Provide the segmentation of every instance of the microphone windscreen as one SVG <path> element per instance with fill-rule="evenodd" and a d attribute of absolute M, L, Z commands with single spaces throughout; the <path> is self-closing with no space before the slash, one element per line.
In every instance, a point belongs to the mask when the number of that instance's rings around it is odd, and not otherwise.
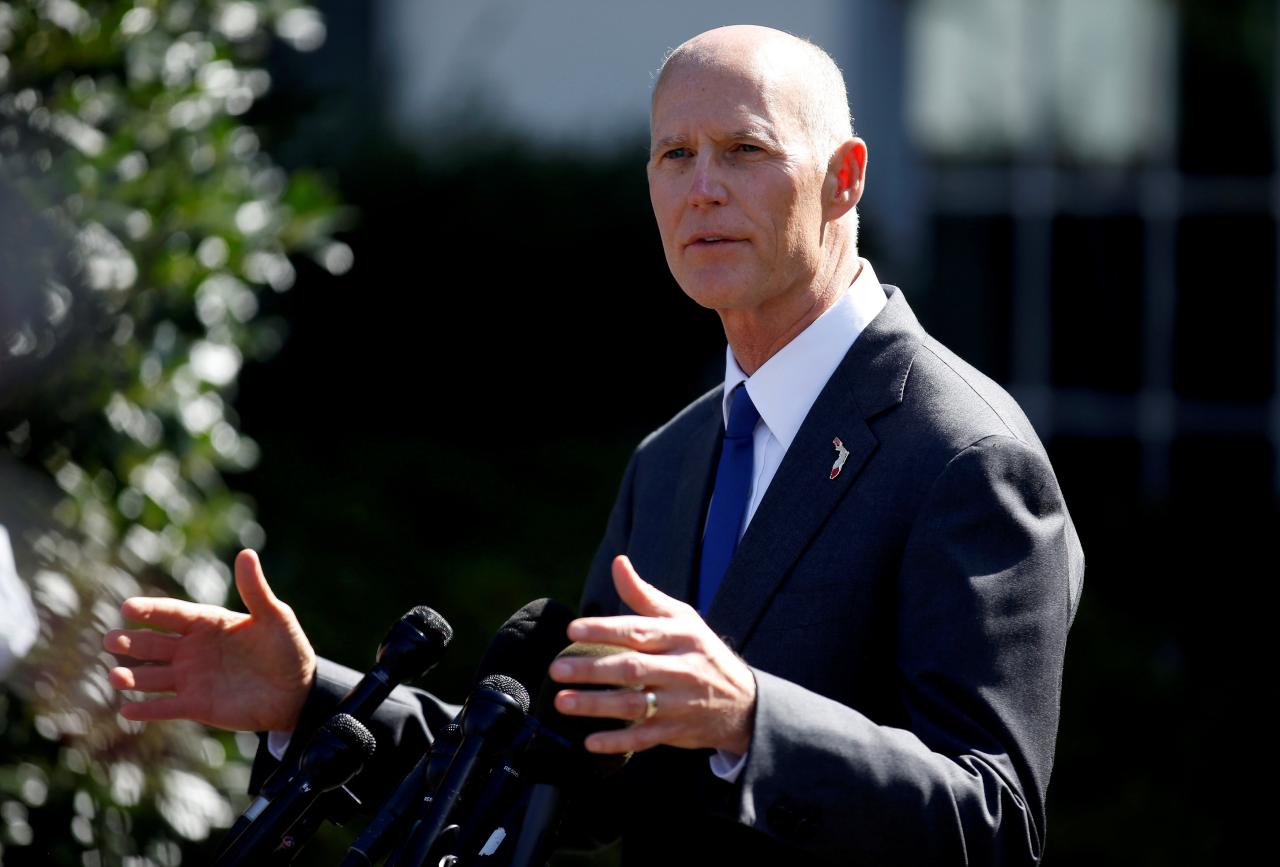
<path fill-rule="evenodd" d="M 617 772 L 629 759 L 632 754 L 599 754 L 587 752 L 582 744 L 586 737 L 595 732 L 616 730 L 630 726 L 630 721 L 613 718 L 564 715 L 554 705 L 555 696 L 563 689 L 592 690 L 614 690 L 620 687 L 604 684 L 575 684 L 561 683 L 544 676 L 533 713 L 540 725 L 570 745 L 573 759 L 568 762 L 544 747 L 535 747 L 531 757 L 535 763 L 537 779 L 549 781 L 548 777 L 573 777 L 577 779 L 555 779 L 561 785 L 576 783 L 585 778 L 603 778 Z M 627 652 L 628 648 L 603 644 L 575 642 L 562 650 L 556 658 L 580 657 L 596 658 Z"/>
<path fill-rule="evenodd" d="M 437 636 L 441 646 L 447 646 L 453 637 L 453 630 L 449 623 L 435 610 L 425 605 L 415 607 L 404 615 L 404 619 L 409 620 L 425 635 Z"/>
<path fill-rule="evenodd" d="M 376 742 L 373 736 L 363 724 L 349 714 L 340 713 L 331 717 L 311 738 L 300 757 L 299 767 L 315 790 L 326 791 L 345 783 L 361 769 L 365 763 L 375 752 Z"/>
<path fill-rule="evenodd" d="M 528 691 L 520 682 L 513 678 L 502 674 L 491 674 L 480 681 L 479 686 L 501 692 L 515 700 L 523 713 L 528 713 L 531 701 Z"/>
<path fill-rule="evenodd" d="M 455 744 L 460 743 L 462 737 L 461 726 L 456 722 L 449 722 L 435 734 L 435 739 L 433 743 L 441 741 Z"/>
<path fill-rule="evenodd" d="M 478 681 L 491 674 L 500 673 L 508 676 L 523 684 L 536 684 L 541 682 L 550 663 L 558 653 L 568 645 L 567 626 L 574 618 L 573 611 L 563 603 L 544 598 L 530 602 L 514 613 L 498 630 L 481 660 L 474 680 Z"/>
<path fill-rule="evenodd" d="M 460 725 L 452 721 L 437 732 L 432 744 L 425 769 L 428 791 L 433 791 L 442 780 L 463 739 L 463 733 Z"/>
<path fill-rule="evenodd" d="M 422 675 L 439 661 L 452 638 L 453 630 L 442 616 L 427 606 L 417 606 L 404 614 L 389 628 L 377 650 L 376 660 L 387 676 L 396 683 Z M 363 716 L 373 708 L 360 707 L 356 716 Z"/>
<path fill-rule="evenodd" d="M 324 724 L 323 728 L 336 736 L 350 748 L 358 752 L 366 759 L 371 758 L 376 749 L 376 740 L 366 727 L 353 717 L 345 713 L 333 716 Z"/>

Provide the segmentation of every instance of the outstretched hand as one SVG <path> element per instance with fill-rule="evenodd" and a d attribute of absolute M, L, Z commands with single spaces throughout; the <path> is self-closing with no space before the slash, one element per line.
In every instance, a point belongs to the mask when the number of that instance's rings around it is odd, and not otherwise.
<path fill-rule="evenodd" d="M 692 606 L 666 595 L 640 578 L 627 556 L 618 556 L 612 563 L 612 575 L 619 596 L 637 615 L 583 618 L 571 622 L 567 635 L 574 641 L 617 645 L 633 651 L 595 658 L 585 657 L 557 659 L 549 671 L 554 680 L 565 683 L 614 685 L 632 688 L 610 691 L 564 690 L 557 694 L 556 708 L 564 714 L 633 720 L 637 723 L 625 729 L 594 733 L 585 740 L 587 750 L 602 753 L 622 753 L 642 750 L 660 744 L 689 748 L 715 748 L 738 754 L 747 753 L 753 728 L 756 685 L 751 669 L 716 635 Z M 656 713 L 646 717 L 649 708 L 648 691 L 656 700 Z"/>
<path fill-rule="evenodd" d="M 111 669 L 108 679 L 117 689 L 169 694 L 144 701 L 128 701 L 119 708 L 122 715 L 131 720 L 189 719 L 224 729 L 252 731 L 289 731 L 295 727 L 316 671 L 316 656 L 292 609 L 275 596 L 268 584 L 256 553 L 247 549 L 237 555 L 234 572 L 237 589 L 249 613 L 243 614 L 220 607 L 166 598 L 135 597 L 125 600 L 121 610 L 126 621 L 138 621 L 154 629 L 111 630 L 102 640 L 106 650 L 146 664 Z"/>

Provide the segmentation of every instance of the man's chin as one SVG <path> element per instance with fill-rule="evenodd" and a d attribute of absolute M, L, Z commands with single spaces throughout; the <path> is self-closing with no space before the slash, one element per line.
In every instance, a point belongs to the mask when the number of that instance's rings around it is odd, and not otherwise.
<path fill-rule="evenodd" d="M 679 284 L 688 297 L 700 306 L 708 309 L 723 310 L 746 308 L 753 306 L 750 292 L 744 289 L 743 281 L 726 280 L 699 281 L 691 285 L 687 282 Z"/>

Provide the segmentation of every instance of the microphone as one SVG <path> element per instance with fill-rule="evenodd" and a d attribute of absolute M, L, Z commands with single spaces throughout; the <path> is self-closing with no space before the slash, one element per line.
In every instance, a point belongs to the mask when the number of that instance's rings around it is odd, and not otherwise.
<path fill-rule="evenodd" d="M 496 809 L 483 814 L 477 809 L 472 823 L 466 827 L 460 852 L 480 863 L 495 864 L 507 861 L 543 865 L 553 850 L 560 821 L 568 806 L 568 799 L 590 784 L 619 772 L 629 759 L 631 754 L 597 754 L 586 751 L 581 744 L 593 732 L 620 729 L 630 724 L 626 720 L 562 715 L 554 706 L 555 695 L 564 688 L 607 690 L 616 687 L 594 684 L 569 685 L 544 678 L 531 720 L 535 732 L 520 760 L 519 769 L 507 791 L 493 799 Z M 599 657 L 627 651 L 624 647 L 574 642 L 556 657 Z"/>
<path fill-rule="evenodd" d="M 545 598 L 532 601 L 517 611 L 499 630 L 482 659 L 479 669 L 479 677 L 496 672 L 509 674 L 520 684 L 542 682 L 547 668 L 558 653 L 568 645 L 567 626 L 575 618 L 572 609 L 560 602 Z M 530 714 L 499 755 L 487 781 L 474 800 L 468 797 L 467 813 L 471 816 L 501 816 L 508 805 L 507 800 L 520 777 L 519 759 L 539 732 L 538 722 Z M 458 850 L 465 852 L 465 840 Z M 474 821 L 466 827 L 476 827 Z"/>
<path fill-rule="evenodd" d="M 521 684 L 540 681 L 554 656 L 567 645 L 567 626 L 574 616 L 572 609 L 558 601 L 542 598 L 530 602 L 511 615 L 497 631 L 485 651 L 477 668 L 476 683 L 494 674 L 501 674 Z M 425 815 L 432 803 L 432 793 L 438 788 L 439 778 L 417 788 L 418 796 L 422 803 L 418 810 L 419 815 Z M 394 840 L 402 835 L 406 822 L 398 819 L 384 832 L 389 843 L 380 845 L 395 846 Z M 387 863 L 398 863 L 408 846 L 402 846 Z M 461 721 L 463 715 L 461 711 L 456 720 Z M 397 804 L 392 809 L 403 809 Z"/>
<path fill-rule="evenodd" d="M 403 831 L 414 805 L 441 783 L 462 739 L 461 727 L 456 723 L 450 723 L 438 733 L 430 749 L 420 760 L 383 805 L 375 818 L 356 841 L 349 848 L 346 856 L 338 867 L 371 867 L 385 856 Z"/>
<path fill-rule="evenodd" d="M 522 786 L 524 757 L 535 739 L 558 736 L 542 727 L 530 713 L 495 762 L 486 783 L 475 798 L 467 804 L 466 818 L 460 826 L 456 852 L 466 855 L 475 852 L 492 832 L 491 823 L 506 815 L 514 800 L 522 795 L 527 785 Z"/>
<path fill-rule="evenodd" d="M 360 771 L 366 761 L 374 754 L 376 742 L 365 726 L 348 714 L 337 714 L 324 724 L 308 744 L 300 759 L 298 773 L 293 776 L 286 787 L 218 857 L 214 867 L 225 867 L 245 863 L 256 863 L 279 845 L 290 845 L 281 842 L 281 838 L 307 811 L 320 795 L 342 786 Z"/>
<path fill-rule="evenodd" d="M 416 606 L 391 626 L 377 650 L 375 665 L 340 702 L 337 711 L 365 721 L 397 685 L 407 679 L 424 675 L 436 666 L 453 636 L 453 629 L 442 616 L 427 606 Z"/>
<path fill-rule="evenodd" d="M 374 666 L 340 702 L 334 713 L 348 715 L 364 723 L 399 683 L 416 675 L 424 675 L 438 663 L 453 634 L 452 628 L 442 616 L 428 606 L 417 606 L 406 613 L 389 628 L 376 653 Z M 223 851 L 228 850 L 290 782 L 296 771 L 296 764 L 286 762 L 280 765 L 265 781 L 259 794 L 223 837 Z"/>
<path fill-rule="evenodd" d="M 527 713 L 530 705 L 529 693 L 520 683 L 505 675 L 492 674 L 482 680 L 469 697 L 461 713 L 462 741 L 442 781 L 430 798 L 423 802 L 425 812 L 412 832 L 401 857 L 395 862 L 400 867 L 420 867 L 443 829 L 463 789 L 477 765 L 514 733 Z"/>
<path fill-rule="evenodd" d="M 541 598 L 532 601 L 517 610 L 498 630 L 484 654 L 477 669 L 476 682 L 491 674 L 503 674 L 523 684 L 541 683 L 552 659 L 569 644 L 566 632 L 568 625 L 574 618 L 574 613 L 567 605 L 553 599 Z"/>
<path fill-rule="evenodd" d="M 602 754 L 589 752 L 582 746 L 586 737 L 595 732 L 616 730 L 630 726 L 631 721 L 614 718 L 564 715 L 554 705 L 555 696 L 564 689 L 587 691 L 613 691 L 619 687 L 606 684 L 575 684 L 561 683 L 545 677 L 540 688 L 535 713 L 541 724 L 558 735 L 560 744 L 550 739 L 538 740 L 531 754 L 531 771 L 539 780 L 567 787 L 606 778 L 618 772 L 629 760 L 632 754 Z M 557 654 L 555 658 L 598 658 L 629 652 L 628 648 L 597 643 L 574 642 Z M 567 752 L 556 747 L 566 742 L 571 746 Z"/>

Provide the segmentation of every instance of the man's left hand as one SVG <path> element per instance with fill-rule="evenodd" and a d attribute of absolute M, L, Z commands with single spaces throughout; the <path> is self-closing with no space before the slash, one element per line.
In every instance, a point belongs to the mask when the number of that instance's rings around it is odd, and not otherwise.
<path fill-rule="evenodd" d="M 550 676 L 558 682 L 577 684 L 609 684 L 631 688 L 609 691 L 563 689 L 556 697 L 556 707 L 563 714 L 631 720 L 636 723 L 625 729 L 591 734 L 584 743 L 589 752 L 623 753 L 643 750 L 661 744 L 685 748 L 714 748 L 741 755 L 747 752 L 752 730 L 756 690 L 755 678 L 746 663 L 729 649 L 690 605 L 666 595 L 640 578 L 627 556 L 621 554 L 612 562 L 612 574 L 619 598 L 637 614 L 576 619 L 569 625 L 568 636 L 573 641 L 614 645 L 630 651 L 597 658 L 563 658 L 551 665 Z M 646 691 L 657 697 L 657 712 L 645 719 L 649 704 Z"/>

